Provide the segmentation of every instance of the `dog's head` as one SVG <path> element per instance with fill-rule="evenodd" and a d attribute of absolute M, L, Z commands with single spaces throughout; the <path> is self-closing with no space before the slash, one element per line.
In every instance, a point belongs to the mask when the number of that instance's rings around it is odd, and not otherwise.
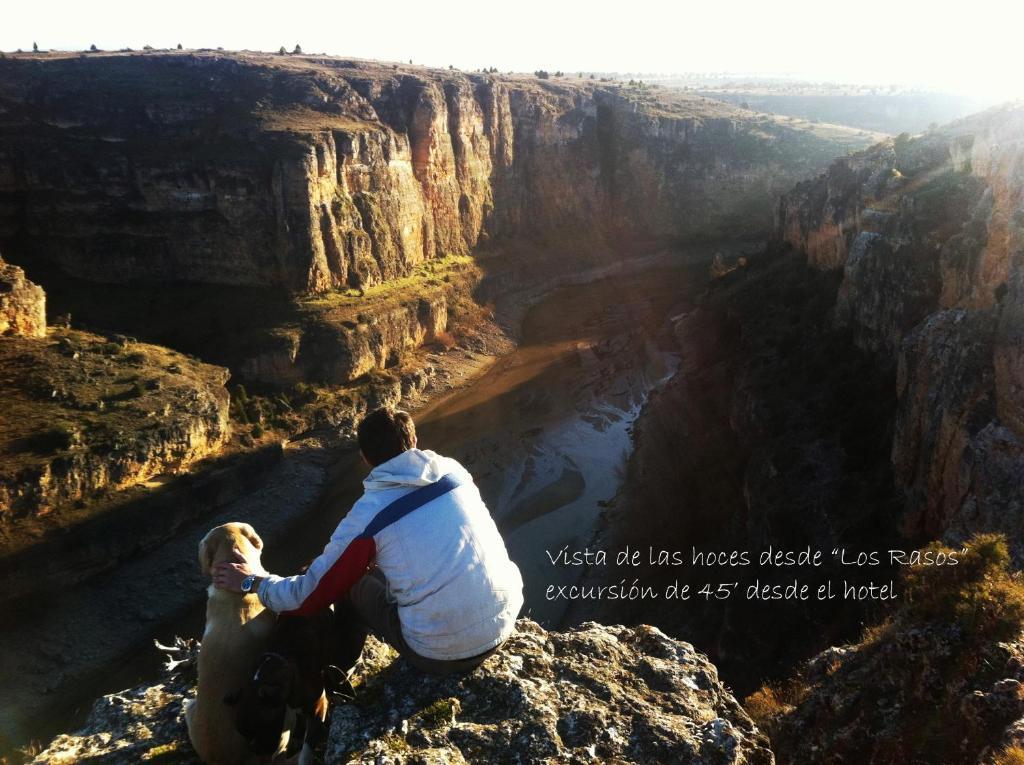
<path fill-rule="evenodd" d="M 245 738 L 252 753 L 263 755 L 273 754 L 277 749 L 287 723 L 287 715 L 292 688 L 295 678 L 295 666 L 279 654 L 266 653 L 261 658 L 253 676 L 242 689 L 225 697 L 223 702 L 235 708 L 235 728 Z"/>
<path fill-rule="evenodd" d="M 223 561 L 238 562 L 258 559 L 263 547 L 263 542 L 252 526 L 246 523 L 227 523 L 210 530 L 199 543 L 199 562 L 201 573 L 209 576 L 213 566 Z"/>

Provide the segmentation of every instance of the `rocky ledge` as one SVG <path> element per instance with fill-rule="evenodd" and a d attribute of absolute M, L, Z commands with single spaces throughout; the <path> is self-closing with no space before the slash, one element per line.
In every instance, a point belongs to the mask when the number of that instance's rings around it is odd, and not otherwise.
<path fill-rule="evenodd" d="M 44 337 L 46 331 L 45 308 L 45 295 L 42 289 L 25 278 L 24 272 L 21 268 L 7 264 L 0 256 L 0 335 L 11 336 Z"/>
<path fill-rule="evenodd" d="M 0 392 L 7 416 L 0 424 L 0 454 L 4 458 L 0 476 L 0 528 L 6 533 L 13 523 L 29 523 L 76 506 L 106 490 L 125 488 L 162 473 L 178 471 L 220 448 L 228 433 L 227 371 L 169 350 L 122 337 L 109 338 L 74 330 L 53 328 L 43 340 L 11 336 L 0 341 Z"/>
<path fill-rule="evenodd" d="M 355 674 L 358 701 L 333 710 L 325 760 L 329 763 L 602 762 L 775 763 L 767 741 L 719 679 L 715 667 L 688 643 L 672 639 L 652 627 L 603 626 L 592 622 L 567 632 L 550 632 L 523 618 L 506 647 L 473 673 L 462 677 L 427 677 L 409 667 L 388 647 L 371 639 Z M 100 698 L 81 731 L 58 737 L 32 761 L 56 765 L 87 760 L 95 765 L 157 760 L 163 763 L 196 761 L 185 732 L 182 703 L 193 690 L 187 681 L 170 679 L 152 687 L 142 686 Z"/>

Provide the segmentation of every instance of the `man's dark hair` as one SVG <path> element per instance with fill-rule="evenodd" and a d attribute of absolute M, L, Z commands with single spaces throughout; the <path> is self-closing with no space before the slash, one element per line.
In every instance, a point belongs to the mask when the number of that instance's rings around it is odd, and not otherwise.
<path fill-rule="evenodd" d="M 357 437 L 360 450 L 372 466 L 377 466 L 414 447 L 416 440 L 415 428 L 412 417 L 408 413 L 387 407 L 376 410 L 367 415 L 360 423 L 357 430 Z"/>

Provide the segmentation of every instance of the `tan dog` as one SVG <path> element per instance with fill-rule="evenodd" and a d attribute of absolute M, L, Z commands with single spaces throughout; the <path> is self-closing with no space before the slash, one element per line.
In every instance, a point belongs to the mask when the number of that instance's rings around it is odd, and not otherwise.
<path fill-rule="evenodd" d="M 251 677 L 255 663 L 265 650 L 276 616 L 263 608 L 255 594 L 244 595 L 216 588 L 211 584 L 209 588 L 205 627 L 198 660 L 198 685 L 196 698 L 187 703 L 185 713 L 190 740 L 199 757 L 210 765 L 234 765 L 267 761 L 252 754 L 246 740 L 236 731 L 234 708 L 225 703 L 225 697 L 245 685 Z M 228 523 L 211 530 L 199 544 L 200 571 L 209 576 L 213 567 L 221 562 L 257 561 L 263 546 L 262 541 L 250 525 L 243 523 Z"/>

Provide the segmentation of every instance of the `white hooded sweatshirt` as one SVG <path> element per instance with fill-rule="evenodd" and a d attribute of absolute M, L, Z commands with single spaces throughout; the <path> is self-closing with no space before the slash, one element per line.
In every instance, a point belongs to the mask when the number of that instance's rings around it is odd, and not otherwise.
<path fill-rule="evenodd" d="M 363 483 L 365 492 L 339 524 L 324 551 L 302 575 L 284 578 L 269 574 L 260 585 L 259 598 L 266 607 L 277 612 L 312 613 L 338 601 L 374 562 L 387 579 L 389 596 L 397 605 L 404 639 L 417 654 L 430 659 L 451 660 L 475 656 L 503 642 L 512 631 L 523 602 L 521 573 L 510 559 L 501 536 L 469 473 L 456 461 L 427 450 L 411 449 L 374 468 Z M 408 493 L 437 481 L 448 474 L 460 485 L 397 519 L 377 517 L 381 510 Z"/>

